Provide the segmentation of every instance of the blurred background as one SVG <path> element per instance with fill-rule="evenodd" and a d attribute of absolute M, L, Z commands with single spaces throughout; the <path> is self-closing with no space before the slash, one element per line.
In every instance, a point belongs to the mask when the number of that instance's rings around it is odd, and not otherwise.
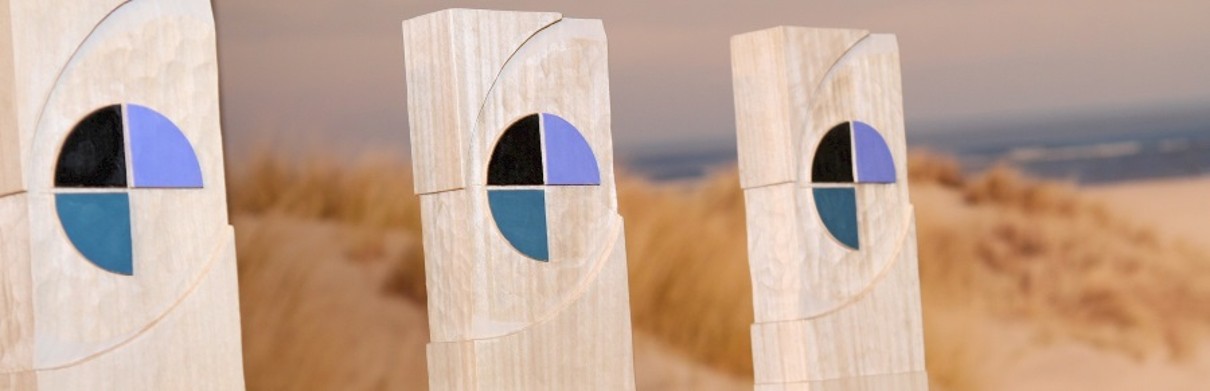
<path fill-rule="evenodd" d="M 917 208 L 929 371 L 934 390 L 1203 390 L 1210 379 L 1210 237 L 1201 229 L 1210 219 L 1210 27 L 1210 2 L 1174 0 L 1143 2 L 1083 0 L 949 3 L 772 1 L 757 4 L 708 0 L 692 2 L 408 1 L 215 0 L 232 218 L 238 231 L 246 377 L 251 390 L 424 390 L 426 383 L 424 346 L 428 339 L 418 201 L 412 194 L 400 21 L 448 7 L 562 12 L 566 17 L 603 19 L 609 39 L 615 153 L 619 160 L 619 203 L 627 231 L 639 387 L 648 390 L 742 390 L 751 388 L 751 306 L 742 197 L 737 181 L 729 36 L 779 25 L 851 28 L 897 34 L 902 52 L 913 202 Z"/>

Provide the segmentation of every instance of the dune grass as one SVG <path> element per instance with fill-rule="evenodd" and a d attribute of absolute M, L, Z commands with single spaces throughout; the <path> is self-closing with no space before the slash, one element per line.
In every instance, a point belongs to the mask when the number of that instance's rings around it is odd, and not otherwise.
<path fill-rule="evenodd" d="M 1200 249 L 1192 248 L 1120 219 L 1103 206 L 1086 199 L 1071 185 L 1029 179 L 1005 167 L 974 176 L 964 176 L 953 162 L 935 155 L 913 154 L 909 179 L 918 213 L 920 263 L 930 370 L 934 384 L 945 389 L 974 389 L 970 377 L 984 344 L 995 343 L 996 335 L 977 332 L 967 320 L 975 317 L 1029 324 L 1034 342 L 1074 341 L 1139 357 L 1161 353 L 1177 359 L 1188 354 L 1195 341 L 1210 328 L 1210 258 Z M 620 212 L 626 220 L 633 321 L 636 329 L 653 336 L 698 361 L 730 374 L 752 376 L 749 328 L 753 318 L 742 199 L 735 171 L 720 171 L 696 183 L 655 184 L 624 172 L 617 177 Z M 233 174 L 229 188 L 232 213 L 238 216 L 284 215 L 292 218 L 340 222 L 364 231 L 365 250 L 373 252 L 385 231 L 402 231 L 420 237 L 419 203 L 411 188 L 410 168 L 384 159 L 370 159 L 347 167 L 316 159 L 297 165 L 266 157 Z M 392 277 L 383 292 L 424 303 L 423 251 L 417 247 L 397 257 Z M 256 264 L 270 248 L 240 247 L 241 268 Z M 244 303 L 243 311 L 256 311 L 275 303 Z M 253 246 L 284 245 L 258 241 Z"/>

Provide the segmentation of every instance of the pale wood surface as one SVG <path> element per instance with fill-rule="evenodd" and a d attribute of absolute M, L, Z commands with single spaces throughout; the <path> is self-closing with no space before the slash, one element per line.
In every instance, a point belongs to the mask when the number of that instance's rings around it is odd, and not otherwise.
<path fill-rule="evenodd" d="M 120 345 L 81 360 L 77 363 L 38 371 L 39 390 L 244 390 L 240 331 L 234 237 L 229 227 L 220 242 L 224 244 L 208 260 L 206 277 L 190 287 L 170 311 L 154 323 L 147 325 L 139 334 Z"/>
<path fill-rule="evenodd" d="M 827 71 L 839 60 L 839 56 L 869 33 L 862 30 L 778 28 L 735 36 L 732 40 L 733 69 L 741 69 L 755 77 L 734 77 L 733 88 L 737 107 L 736 114 L 737 126 L 744 131 L 737 132 L 741 185 L 746 189 L 796 181 L 802 132 L 810 117 L 803 108 L 811 106 L 812 94 L 794 90 L 797 86 L 809 88 L 820 85 Z M 789 47 L 805 47 L 813 44 L 816 50 L 784 50 Z"/>
<path fill-rule="evenodd" d="M 408 20 L 404 25 L 406 67 L 409 71 L 407 81 L 410 111 L 409 122 L 413 166 L 430 174 L 415 179 L 415 192 L 421 194 L 460 189 L 466 186 L 467 169 L 474 164 L 465 164 L 471 152 L 463 147 L 475 130 L 487 94 L 497 80 L 507 61 L 538 31 L 562 19 L 561 14 L 524 12 L 503 13 L 495 11 L 459 9 L 425 15 Z"/>
<path fill-rule="evenodd" d="M 901 373 L 885 375 L 877 375 L 865 377 L 803 382 L 796 383 L 757 385 L 755 391 L 880 391 L 891 390 L 914 391 L 929 391 L 927 373 L 922 372 Z"/>
<path fill-rule="evenodd" d="M 422 202 L 431 341 L 428 351 L 432 390 L 633 390 L 634 380 L 625 252 L 621 218 L 617 213 L 610 120 L 606 38 L 601 21 L 563 19 L 558 14 L 463 10 L 447 10 L 406 21 L 403 27 L 416 189 Z M 533 113 L 556 113 L 577 127 L 593 150 L 601 172 L 601 186 L 553 187 L 546 191 L 551 262 L 538 262 L 520 255 L 496 229 L 487 201 L 486 168 L 497 139 L 514 121 Z"/>
<path fill-rule="evenodd" d="M 33 367 L 34 349 L 32 283 L 30 271 L 29 215 L 27 197 L 24 193 L 0 198 L 0 320 L 0 374 L 10 374 L 25 371 Z M 4 382 L 0 380 L 0 389 L 21 389 L 22 387 L 5 388 Z"/>
<path fill-rule="evenodd" d="M 23 322 L 29 330 L 21 340 L 0 339 L 2 349 L 25 346 L 30 352 L 20 366 L 0 368 L 1 373 L 32 381 L 12 389 L 30 390 L 243 389 L 242 362 L 233 234 L 228 222 L 219 111 L 215 29 L 209 0 L 59 1 L 10 0 L 11 30 L 0 31 L 13 45 L 10 71 L 17 86 L 2 94 L 13 101 L 18 121 L 0 127 L 0 141 L 19 139 L 21 183 L 14 206 L 0 209 L 0 221 L 29 216 L 23 227 L 29 233 L 24 240 L 0 240 L 4 253 L 27 249 L 25 256 L 3 258 L 5 287 L 20 287 L 21 277 L 28 280 L 16 301 L 28 310 L 3 313 L 5 328 L 12 321 Z M 141 189 L 129 191 L 132 210 L 134 276 L 119 276 L 92 265 L 71 245 L 56 216 L 53 182 L 58 153 L 64 139 L 79 120 L 100 107 L 128 103 L 150 107 L 174 121 L 194 148 L 201 167 L 204 189 Z M 9 275 L 8 271 L 25 269 L 23 276 Z"/>
<path fill-rule="evenodd" d="M 21 177 L 23 162 L 27 161 L 31 139 L 45 103 L 60 74 L 94 28 L 110 13 L 128 0 L 106 0 L 92 1 L 70 0 L 0 0 L 0 17 L 8 16 L 1 23 L 3 39 L 0 44 L 5 50 L 0 55 L 0 87 L 7 87 L 0 101 L 0 124 L 13 131 L 0 134 L 0 156 L 8 156 L 11 152 L 22 158 L 15 160 L 0 159 L 0 195 L 27 190 Z"/>
<path fill-rule="evenodd" d="M 732 52 L 741 177 L 746 199 L 750 262 L 754 293 L 755 323 L 752 330 L 756 382 L 760 390 L 835 389 L 842 390 L 927 390 L 913 211 L 908 196 L 905 135 L 898 51 L 895 37 L 862 31 L 781 27 L 733 37 Z M 879 130 L 890 148 L 898 182 L 892 185 L 856 185 L 861 251 L 852 251 L 831 237 L 821 222 L 813 200 L 811 176 L 814 153 L 823 135 L 835 125 L 847 121 L 862 121 Z"/>
<path fill-rule="evenodd" d="M 0 197 L 24 191 L 23 171 L 20 133 L 17 129 L 18 123 L 16 113 L 15 94 L 6 92 L 14 91 L 17 83 L 13 60 L 13 40 L 6 34 L 0 33 L 0 91 L 6 91 L 0 94 L 0 128 L 7 131 L 0 131 Z M 0 0 L 0 32 L 12 32 L 12 24 L 9 0 Z"/>

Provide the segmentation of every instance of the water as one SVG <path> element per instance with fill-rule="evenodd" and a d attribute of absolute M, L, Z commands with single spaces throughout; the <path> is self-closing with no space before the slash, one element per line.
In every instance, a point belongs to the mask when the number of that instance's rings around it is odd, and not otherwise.
<path fill-rule="evenodd" d="M 659 181 L 670 181 L 700 178 L 716 170 L 735 166 L 737 159 L 736 145 L 723 142 L 699 145 L 687 148 L 672 148 L 660 150 L 655 149 L 630 155 L 622 160 L 622 164 L 631 170 L 645 177 Z"/>
<path fill-rule="evenodd" d="M 1035 176 L 1087 184 L 1163 178 L 1197 176 L 1210 174 L 1210 130 L 1180 134 L 1138 135 L 1131 137 L 1072 138 L 1064 139 L 1010 143 L 990 143 L 977 147 L 946 149 L 944 143 L 931 144 L 934 148 L 955 155 L 965 172 L 979 172 L 999 163 L 1016 167 Z M 919 144 L 930 146 L 926 141 Z"/>
<path fill-rule="evenodd" d="M 996 164 L 1010 165 L 1038 177 L 1090 184 L 1164 178 L 1197 176 L 1210 174 L 1210 110 L 1175 110 L 1166 112 L 1108 114 L 1097 116 L 1024 121 L 985 126 L 981 129 L 972 126 L 969 131 L 946 131 L 931 133 L 909 134 L 909 146 L 935 150 L 955 156 L 966 172 L 980 172 Z"/>
<path fill-rule="evenodd" d="M 918 131 L 914 128 L 909 132 L 909 148 L 931 150 L 954 156 L 968 174 L 980 172 L 997 164 L 1010 165 L 1038 177 L 1088 184 L 1106 183 L 1146 179 L 1210 175 L 1210 111 L 1205 112 L 1106 116 L 1056 120 L 1039 120 L 979 127 L 964 127 L 930 132 Z M 655 180 L 680 180 L 697 178 L 719 168 L 732 167 L 736 160 L 734 140 L 661 150 L 657 148 L 623 157 L 622 163 L 635 172 Z"/>

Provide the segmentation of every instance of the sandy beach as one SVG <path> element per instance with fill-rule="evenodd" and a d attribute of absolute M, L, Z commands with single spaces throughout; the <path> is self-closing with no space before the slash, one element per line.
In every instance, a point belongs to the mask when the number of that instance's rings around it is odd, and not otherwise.
<path fill-rule="evenodd" d="M 1198 228 L 1210 215 L 1203 201 L 1210 192 L 1210 178 L 1174 179 L 1083 188 L 1031 179 L 1008 169 L 964 177 L 945 159 L 914 157 L 911 164 L 912 198 L 917 207 L 928 362 L 933 391 L 1028 390 L 1202 390 L 1210 380 L 1210 247 Z M 424 348 L 428 333 L 418 206 L 410 190 L 409 168 L 377 163 L 346 169 L 319 165 L 303 168 L 263 161 L 232 182 L 232 210 L 238 236 L 246 369 L 249 389 L 420 390 L 427 386 Z M 743 226 L 743 200 L 734 171 L 722 171 L 694 184 L 655 184 L 630 176 L 619 176 L 619 204 L 627 226 L 636 371 L 639 390 L 751 390 L 751 357 L 748 332 L 752 311 Z"/>
<path fill-rule="evenodd" d="M 1064 265 L 1059 267 L 1034 266 L 1048 269 L 1030 289 L 992 292 L 1036 296 L 1041 300 L 1011 306 L 1011 311 L 995 310 L 1005 301 L 944 301 L 934 295 L 925 299 L 930 351 L 929 363 L 935 390 L 1111 390 L 1204 390 L 1210 379 L 1210 345 L 1204 337 L 1210 329 L 1204 321 L 1177 326 L 1180 317 L 1207 311 L 1194 303 L 1205 299 L 1206 273 L 1164 273 L 1175 269 L 1200 271 L 1210 267 L 1210 239 L 1201 228 L 1209 219 L 1210 178 L 1180 178 L 1065 189 L 1057 183 L 1049 197 L 1069 191 L 1074 198 L 1088 201 L 1086 207 L 1104 206 L 1106 212 L 1087 212 L 1092 216 L 1110 215 L 1116 218 L 1097 217 L 1102 228 L 1087 227 L 1076 219 L 1051 221 L 1051 210 L 1065 216 L 1075 215 L 1061 197 L 1047 201 L 1054 205 L 1041 207 L 1045 185 L 1035 187 L 1034 196 L 1018 193 L 1022 205 L 1036 204 L 1024 213 L 1043 234 L 1026 240 L 1045 250 L 1056 242 L 1112 248 L 1103 252 L 1069 252 L 1050 260 Z M 937 213 L 925 213 L 931 224 L 959 226 L 980 218 L 954 193 L 928 183 L 912 189 L 919 208 Z M 1142 269 L 1116 273 L 1068 262 L 1090 254 L 1109 260 L 1112 268 Z M 1000 275 L 1013 275 L 1013 269 L 1035 257 L 1019 254 L 1003 257 L 1013 263 L 997 265 Z M 1075 291 L 1086 291 L 1079 307 L 1060 306 Z M 970 279 L 972 283 L 993 284 L 1002 278 L 985 274 Z M 925 293 L 949 293 L 953 291 L 925 285 Z M 1078 315 L 1099 305 L 1102 314 Z M 1026 192 L 1002 183 L 1003 192 Z M 1087 301 L 1090 296 L 1105 299 L 1100 305 Z M 1182 286 L 1174 292 L 1164 288 L 1172 283 Z M 924 282 L 945 283 L 926 276 Z M 1106 321 L 1119 325 L 1106 328 Z M 1050 311 L 1056 307 L 1071 312 Z M 1121 247 L 1120 241 L 1135 242 Z M 1039 296 L 1038 290 L 1053 292 Z"/>
<path fill-rule="evenodd" d="M 1075 343 L 1063 343 L 1023 354 L 1001 370 L 987 373 L 987 390 L 1023 390 L 1040 391 L 1091 390 L 1114 391 L 1151 390 L 1191 391 L 1205 390 L 1210 382 L 1210 342 L 1194 341 L 1190 356 L 1174 359 L 1159 354 L 1136 357 Z M 1085 188 L 1085 192 L 1092 197 L 1106 203 L 1113 211 L 1156 230 L 1163 237 L 1170 237 L 1204 249 L 1210 249 L 1210 236 L 1204 229 L 1206 222 L 1210 221 L 1210 178 L 1202 177 L 1132 182 Z"/>
<path fill-rule="evenodd" d="M 1152 227 L 1163 235 L 1177 237 L 1204 248 L 1210 248 L 1210 233 L 1205 228 L 1210 221 L 1210 177 L 1194 177 L 1134 182 L 1088 187 L 1088 194 L 1111 205 L 1115 211 Z"/>

